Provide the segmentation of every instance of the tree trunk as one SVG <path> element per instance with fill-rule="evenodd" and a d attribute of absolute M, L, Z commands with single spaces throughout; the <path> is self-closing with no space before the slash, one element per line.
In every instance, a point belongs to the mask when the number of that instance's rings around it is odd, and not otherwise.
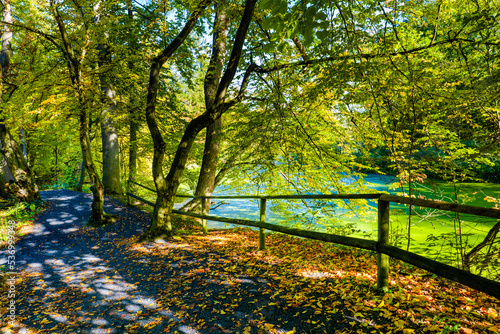
<path fill-rule="evenodd" d="M 2 49 L 0 55 L 0 59 L 2 79 L 5 81 L 9 75 L 9 70 L 10 60 L 12 53 L 11 42 L 12 44 L 12 32 L 9 24 L 5 24 L 3 28 L 2 39 Z M 8 184 L 14 181 L 12 173 L 9 167 L 7 159 L 2 155 L 0 155 L 1 168 L 0 187 L 0 195 L 4 198 L 9 197 L 7 190 Z M 3 1 L 3 22 L 12 23 L 12 17 L 10 4 L 10 0 Z M 0 98 L 3 98 L 4 85 L 3 82 L 0 86 Z M 4 116 L 0 114 L 0 122 L 4 122 Z M 3 99 L 0 102 L 3 103 Z"/>
<path fill-rule="evenodd" d="M 222 181 L 225 176 L 236 164 L 238 157 L 251 146 L 252 141 L 250 139 L 246 144 L 242 146 L 240 150 L 230 157 L 219 170 L 216 175 L 213 182 L 212 193 L 215 189 Z M 181 209 L 183 211 L 192 211 L 196 209 L 201 203 L 200 199 L 192 199 L 185 204 Z"/>
<path fill-rule="evenodd" d="M 23 201 L 33 201 L 40 198 L 39 191 L 31 171 L 20 147 L 11 135 L 5 124 L 4 114 L 0 114 L 0 150 L 3 162 L 3 178 L 2 182 L 8 182 L 8 184 L 4 183 L 0 185 L 3 191 L 0 193 L 11 195 Z M 10 75 L 10 61 L 12 54 L 12 32 L 9 24 L 5 24 L 2 36 L 2 50 L 0 54 L 0 62 L 1 66 L 2 82 L 8 82 Z M 13 21 L 10 4 L 10 0 L 3 0 L 3 21 L 7 23 L 12 23 Z M 0 96 L 3 97 L 4 86 L 3 83 L 0 92 Z"/>
<path fill-rule="evenodd" d="M 225 102 L 227 91 L 236 73 L 241 56 L 243 46 L 257 0 L 247 0 L 242 18 L 236 34 L 229 62 L 217 88 L 212 106 L 203 114 L 192 120 L 187 126 L 177 150 L 169 172 L 166 178 L 163 176 L 162 167 L 165 151 L 165 145 L 154 115 L 159 73 L 163 64 L 160 60 L 164 59 L 170 46 L 159 56 L 155 58 L 150 71 L 150 84 L 148 90 L 146 117 L 154 143 L 153 176 L 157 190 L 157 200 L 152 225 L 144 236 L 173 235 L 173 230 L 171 220 L 171 216 L 177 190 L 193 143 L 198 133 L 204 128 L 221 117 L 222 114 L 240 100 L 236 99 L 229 102 Z M 250 71 L 246 71 L 238 98 L 246 85 Z M 181 42 L 179 37 L 175 39 Z"/>
<path fill-rule="evenodd" d="M 2 174 L 5 181 L 6 182 L 14 181 L 14 178 L 10 169 L 7 161 L 3 155 L 0 155 L 0 159 L 1 165 L 2 163 L 1 170 Z"/>
<path fill-rule="evenodd" d="M 96 168 L 92 159 L 89 132 L 89 117 L 83 91 L 82 65 L 80 60 L 74 52 L 71 41 L 66 30 L 64 20 L 61 18 L 58 6 L 54 0 L 50 0 L 50 5 L 53 10 L 53 14 L 58 27 L 62 42 L 64 55 L 67 62 L 68 70 L 70 74 L 71 82 L 77 99 L 79 103 L 79 137 L 82 153 L 83 160 L 90 179 L 92 184 L 91 189 L 93 196 L 93 201 L 91 207 L 91 213 L 88 224 L 91 226 L 97 226 L 105 224 L 110 220 L 110 217 L 104 213 L 104 189 Z"/>
<path fill-rule="evenodd" d="M 103 96 L 104 104 L 108 106 L 101 112 L 101 129 L 102 147 L 103 169 L 102 181 L 105 194 L 116 194 L 121 195 L 123 192 L 121 181 L 120 151 L 116 123 L 113 117 L 116 115 L 117 106 L 115 96 L 115 91 L 113 87 L 109 73 L 107 70 L 111 62 L 111 55 L 108 44 L 98 44 L 99 56 L 99 66 L 102 71 L 100 75 L 101 89 Z M 101 19 L 101 14 L 96 12 L 95 21 L 98 25 Z M 105 40 L 109 37 L 106 31 L 104 35 Z"/>
<path fill-rule="evenodd" d="M 162 168 L 165 151 L 165 148 L 161 149 L 155 148 L 153 162 L 153 174 L 157 191 L 157 198 L 153 215 L 153 221 L 151 226 L 145 235 L 156 236 L 164 235 L 169 238 L 173 233 L 171 218 L 172 209 L 175 202 L 175 197 L 192 146 L 199 132 L 209 124 L 209 116 L 205 113 L 196 118 L 189 123 L 179 144 L 171 167 L 169 173 L 165 179 L 162 174 Z"/>
<path fill-rule="evenodd" d="M 214 104 L 221 77 L 226 54 L 228 27 L 229 22 L 224 5 L 214 4 L 216 14 L 214 22 L 213 45 L 211 59 L 205 77 L 204 85 L 205 105 L 207 111 L 211 109 Z M 195 196 L 211 196 L 215 188 L 215 180 L 218 157 L 220 149 L 220 140 L 222 120 L 219 116 L 215 121 L 211 121 L 207 127 L 203 158 L 197 185 L 195 192 Z M 208 214 L 211 206 L 211 202 L 208 198 L 205 213 Z"/>
<path fill-rule="evenodd" d="M 156 119 L 156 107 L 160 70 L 164 63 L 168 60 L 187 37 L 194 27 L 202 12 L 208 4 L 208 1 L 201 3 L 200 7 L 191 14 L 186 24 L 178 35 L 163 51 L 154 58 L 151 65 L 146 106 L 146 119 L 151 136 L 153 140 L 154 148 L 154 152 L 152 170 L 152 174 L 157 192 L 157 198 L 153 215 L 153 221 L 151 227 L 144 235 L 143 237 L 165 235 L 168 237 L 173 234 L 173 230 L 170 216 L 175 198 L 176 184 L 175 180 L 171 180 L 167 183 L 163 171 L 163 164 L 166 146 Z M 196 134 L 208 124 L 208 118 L 204 117 L 206 123 L 202 124 L 200 128 L 193 128 L 192 121 L 188 126 L 186 130 L 193 129 L 194 135 L 185 133 L 182 139 L 177 153 L 174 162 L 181 166 L 183 152 L 188 148 L 188 153 Z M 170 194 L 174 189 L 174 195 Z"/>
<path fill-rule="evenodd" d="M 91 207 L 91 214 L 88 223 L 91 226 L 99 226 L 109 222 L 109 217 L 104 212 L 104 188 L 99 176 L 91 155 L 91 148 L 90 144 L 88 118 L 87 112 L 85 106 L 81 105 L 80 118 L 80 126 L 79 137 L 82 151 L 83 161 L 91 182 L 92 184 L 91 189 L 93 196 L 93 201 Z"/>
<path fill-rule="evenodd" d="M 139 124 L 136 119 L 136 115 L 133 109 L 129 114 L 130 119 L 129 138 L 129 179 L 136 182 L 137 170 L 137 147 L 138 149 L 137 140 L 137 133 L 139 129 Z M 132 183 L 129 187 L 135 187 Z"/>
<path fill-rule="evenodd" d="M 128 179 L 136 182 L 137 170 L 137 151 L 138 147 L 137 142 L 137 134 L 139 130 L 139 119 L 138 108 L 135 107 L 135 98 L 133 94 L 130 102 L 131 106 L 128 113 L 129 119 L 129 157 L 128 166 L 129 174 Z M 129 26 L 131 26 L 134 20 L 134 16 L 133 5 L 132 0 L 127 0 L 127 14 Z M 137 48 L 137 44 L 134 38 L 133 32 L 129 32 L 129 36 L 132 50 L 133 49 Z M 135 192 L 135 186 L 133 183 L 129 183 L 130 191 Z M 129 69 L 133 69 L 135 64 L 131 61 L 128 63 Z"/>
<path fill-rule="evenodd" d="M 76 186 L 76 190 L 81 192 L 83 190 L 83 186 L 85 179 L 85 164 L 83 160 L 82 160 L 81 164 L 80 173 L 80 177 L 78 182 Z"/>
<path fill-rule="evenodd" d="M 207 131 L 204 150 L 203 158 L 197 185 L 195 192 L 195 196 L 211 196 L 215 188 L 215 179 L 219 153 L 220 149 L 220 138 L 221 118 L 211 123 L 207 127 Z M 207 199 L 205 213 L 208 215 L 211 204 L 210 199 Z"/>
<path fill-rule="evenodd" d="M 5 199 L 9 197 L 8 192 L 7 194 L 6 187 L 7 183 L 3 169 L 3 165 L 4 163 L 6 164 L 5 160 L 1 155 L 0 158 L 0 162 L 2 165 L 0 169 L 0 197 Z"/>
<path fill-rule="evenodd" d="M 116 127 L 116 123 L 112 117 L 112 116 L 116 111 L 116 104 L 114 98 L 114 91 L 107 84 L 103 89 L 103 93 L 105 93 L 108 101 L 108 108 L 102 112 L 101 127 L 103 163 L 103 176 L 102 181 L 105 194 L 122 194 L 123 192 L 121 182 L 121 173 L 118 137 Z"/>
<path fill-rule="evenodd" d="M 9 194 L 23 201 L 34 201 L 40 198 L 39 191 L 30 168 L 29 168 L 27 163 L 18 144 L 12 137 L 9 131 L 3 123 L 0 123 L 0 143 L 1 145 L 0 150 L 3 156 L 6 160 L 13 177 L 13 181 L 9 182 L 8 189 L 8 194 Z"/>
<path fill-rule="evenodd" d="M 3 0 L 3 21 L 6 23 L 3 28 L 2 39 L 2 49 L 0 55 L 0 59 L 3 81 L 6 82 L 10 74 L 10 61 L 12 54 L 12 40 L 13 34 L 11 29 L 11 25 L 13 21 L 11 10 L 10 0 Z"/>

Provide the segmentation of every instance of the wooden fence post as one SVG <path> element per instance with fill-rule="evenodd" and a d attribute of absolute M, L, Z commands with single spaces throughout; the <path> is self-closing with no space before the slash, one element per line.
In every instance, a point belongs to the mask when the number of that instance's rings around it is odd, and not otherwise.
<path fill-rule="evenodd" d="M 206 214 L 206 197 L 201 196 L 201 214 L 204 215 Z M 207 220 L 203 218 L 202 218 L 201 222 L 203 231 L 204 234 L 208 234 L 207 224 Z"/>
<path fill-rule="evenodd" d="M 260 201 L 260 222 L 266 223 L 266 198 L 261 198 Z M 266 234 L 265 229 L 261 228 L 259 228 L 259 250 L 265 250 L 266 246 L 266 239 L 265 241 Z"/>
<path fill-rule="evenodd" d="M 378 199 L 378 244 L 389 244 L 389 223 L 390 201 L 385 201 Z M 378 252 L 377 261 L 377 289 L 383 289 L 388 288 L 389 284 L 389 256 L 385 254 Z"/>

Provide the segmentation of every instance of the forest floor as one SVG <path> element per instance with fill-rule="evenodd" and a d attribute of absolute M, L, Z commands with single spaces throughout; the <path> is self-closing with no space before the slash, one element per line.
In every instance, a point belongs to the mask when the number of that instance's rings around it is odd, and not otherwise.
<path fill-rule="evenodd" d="M 43 191 L 47 207 L 33 222 L 16 244 L 15 267 L 8 276 L 15 278 L 2 287 L 0 298 L 2 318 L 0 333 L 453 333 L 500 333 L 499 300 L 458 284 L 396 261 L 392 261 L 391 286 L 386 292 L 375 289 L 376 262 L 374 253 L 278 234 L 268 234 L 266 251 L 257 251 L 258 233 L 250 229 L 235 229 L 211 232 L 206 236 L 195 230 L 170 240 L 157 240 L 153 242 L 138 242 L 138 237 L 150 224 L 150 214 L 127 206 L 114 199 L 106 198 L 106 211 L 119 217 L 113 224 L 98 229 L 84 226 L 90 210 L 91 195 L 65 190 Z M 6 264 L 8 255 L 5 249 L 0 252 L 0 265 Z"/>

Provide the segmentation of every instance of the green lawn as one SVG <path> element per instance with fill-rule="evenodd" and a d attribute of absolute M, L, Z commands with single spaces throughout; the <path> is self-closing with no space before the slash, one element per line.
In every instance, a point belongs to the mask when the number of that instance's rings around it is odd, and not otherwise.
<path fill-rule="evenodd" d="M 391 203 L 391 242 L 403 249 L 407 249 L 408 243 L 408 238 L 410 238 L 409 250 L 416 253 L 438 261 L 459 266 L 461 262 L 461 253 L 467 252 L 484 239 L 490 229 L 496 224 L 497 220 L 478 216 L 459 214 L 426 208 L 413 208 L 413 213 L 409 222 L 409 207 L 401 204 Z M 486 196 L 500 201 L 500 188 L 499 184 L 481 183 L 461 183 L 456 185 L 457 193 L 455 197 L 455 186 L 449 183 L 432 181 L 425 184 L 418 185 L 414 191 L 414 194 L 430 199 L 451 202 L 456 199 L 458 203 L 463 204 L 488 208 L 493 208 L 496 203 L 485 200 Z M 371 237 L 375 239 L 377 234 L 376 209 L 370 215 L 361 220 L 352 219 L 351 222 L 356 222 L 360 230 L 371 232 Z M 401 193 L 401 189 L 389 190 L 392 194 Z M 490 260 L 494 259 L 499 257 L 497 252 Z M 359 237 L 364 234 L 358 232 Z M 406 188 L 404 193 L 409 194 Z M 410 221 L 410 230 L 407 229 Z"/>

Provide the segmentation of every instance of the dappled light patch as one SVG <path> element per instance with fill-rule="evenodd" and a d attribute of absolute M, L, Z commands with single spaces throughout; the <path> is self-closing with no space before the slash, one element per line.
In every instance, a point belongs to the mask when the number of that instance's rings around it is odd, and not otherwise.
<path fill-rule="evenodd" d="M 248 229 L 213 231 L 207 235 L 193 234 L 162 241 L 138 242 L 138 222 L 145 218 L 137 213 L 105 228 L 91 229 L 83 226 L 68 235 L 55 233 L 25 240 L 24 267 L 19 283 L 17 329 L 24 327 L 35 333 L 53 332 L 104 333 L 158 333 L 162 332 L 197 333 L 321 333 L 325 332 L 356 333 L 417 333 L 450 331 L 455 328 L 462 333 L 498 333 L 498 300 L 397 261 L 392 261 L 391 286 L 386 292 L 375 290 L 376 262 L 374 253 L 273 233 L 268 234 L 266 251 L 258 251 L 258 232 Z M 2 295 L 2 307 L 7 304 Z"/>
<path fill-rule="evenodd" d="M 315 314 L 335 314 L 339 312 L 344 315 L 348 325 L 354 328 L 360 326 L 367 331 L 415 333 L 421 331 L 429 332 L 459 330 L 464 333 L 474 333 L 480 329 L 492 334 L 500 330 L 496 324 L 499 320 L 497 312 L 498 303 L 496 299 L 453 282 L 433 276 L 424 271 L 393 260 L 390 291 L 380 293 L 375 289 L 376 277 L 376 261 L 373 253 L 277 234 L 269 234 L 267 241 L 268 250 L 260 252 L 255 251 L 258 244 L 258 233 L 244 228 L 226 232 L 214 232 L 213 243 L 208 242 L 211 236 L 189 237 L 190 242 L 202 245 L 209 252 L 216 251 L 224 253 L 235 261 L 256 264 L 260 261 L 269 264 L 267 275 L 280 281 L 280 283 L 268 283 L 284 290 L 275 294 L 283 299 L 268 305 L 286 308 L 295 307 L 313 307 Z M 295 291 L 304 282 L 310 282 L 314 284 Z M 231 236 L 232 240 L 227 240 L 219 234 Z M 220 239 L 225 240 L 224 244 L 219 243 Z"/>

